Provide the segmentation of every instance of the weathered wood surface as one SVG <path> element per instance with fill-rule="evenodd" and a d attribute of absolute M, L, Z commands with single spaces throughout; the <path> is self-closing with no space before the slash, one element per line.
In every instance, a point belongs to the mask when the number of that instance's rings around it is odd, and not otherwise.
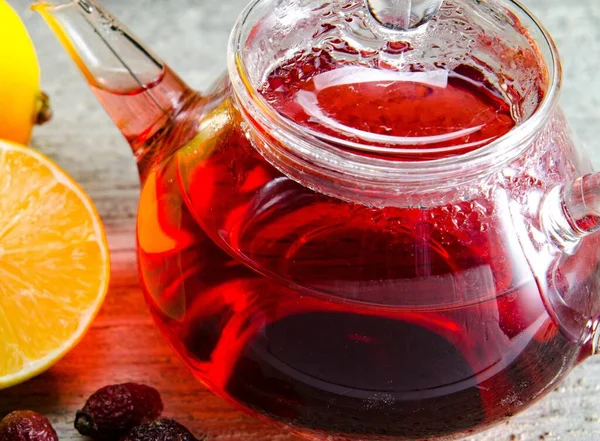
<path fill-rule="evenodd" d="M 80 439 L 71 427 L 74 413 L 89 393 L 108 382 L 143 381 L 157 386 L 164 395 L 167 415 L 175 416 L 198 432 L 206 429 L 215 441 L 292 441 L 294 436 L 250 419 L 204 390 L 172 353 L 153 327 L 139 291 L 135 263 L 133 232 L 138 192 L 138 184 L 133 160 L 127 146 L 98 105 L 72 65 L 40 19 L 27 10 L 28 0 L 9 0 L 25 18 L 37 46 L 42 67 L 44 89 L 52 96 L 55 112 L 53 123 L 36 131 L 34 146 L 53 158 L 78 180 L 93 197 L 107 226 L 112 250 L 113 270 L 110 293 L 102 311 L 86 338 L 74 351 L 48 372 L 22 385 L 0 393 L 0 415 L 17 408 L 31 408 L 48 414 L 64 441 Z M 246 0 L 138 0 L 134 1 L 106 0 L 108 6 L 192 85 L 200 89 L 206 87 L 225 67 L 225 47 L 229 31 Z M 563 92 L 563 106 L 581 140 L 585 142 L 596 167 L 600 166 L 600 75 L 600 4 L 597 0 L 523 0 L 542 19 L 553 34 L 562 52 L 566 76 Z M 564 384 L 542 401 L 507 424 L 467 440 L 472 441 L 537 440 L 598 441 L 600 437 L 600 360 L 592 359 L 577 368 Z"/>

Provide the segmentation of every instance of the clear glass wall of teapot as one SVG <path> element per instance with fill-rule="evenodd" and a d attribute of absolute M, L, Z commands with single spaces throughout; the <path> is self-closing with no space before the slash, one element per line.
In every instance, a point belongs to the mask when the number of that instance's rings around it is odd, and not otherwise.
<path fill-rule="evenodd" d="M 538 21 L 519 3 L 509 0 L 346 0 L 254 0 L 242 14 L 230 38 L 227 73 L 204 94 L 193 91 L 98 3 L 90 0 L 63 1 L 35 4 L 71 56 L 100 101 L 129 142 L 138 162 L 142 184 L 137 227 L 139 272 L 144 295 L 159 328 L 194 374 L 212 391 L 249 412 L 315 440 L 410 440 L 455 438 L 497 424 L 545 396 L 580 362 L 598 351 L 600 303 L 600 177 L 574 142 L 558 102 L 561 80 L 560 60 L 552 39 Z"/>

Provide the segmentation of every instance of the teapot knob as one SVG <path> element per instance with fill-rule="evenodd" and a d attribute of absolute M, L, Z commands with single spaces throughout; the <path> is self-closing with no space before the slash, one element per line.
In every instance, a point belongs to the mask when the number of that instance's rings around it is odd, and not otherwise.
<path fill-rule="evenodd" d="M 405 31 L 416 28 L 430 21 L 438 12 L 444 0 L 365 0 L 368 11 L 373 18 L 379 25 L 391 30 L 401 31 Z"/>

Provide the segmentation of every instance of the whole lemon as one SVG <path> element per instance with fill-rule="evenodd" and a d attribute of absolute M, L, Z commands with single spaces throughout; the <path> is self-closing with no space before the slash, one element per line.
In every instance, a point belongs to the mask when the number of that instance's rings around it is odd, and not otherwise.
<path fill-rule="evenodd" d="M 33 126 L 37 123 L 42 123 L 50 118 L 50 110 L 47 96 L 40 89 L 40 70 L 35 50 L 32 42 L 23 23 L 18 15 L 5 0 L 0 0 L 0 138 L 23 144 L 29 143 Z"/>

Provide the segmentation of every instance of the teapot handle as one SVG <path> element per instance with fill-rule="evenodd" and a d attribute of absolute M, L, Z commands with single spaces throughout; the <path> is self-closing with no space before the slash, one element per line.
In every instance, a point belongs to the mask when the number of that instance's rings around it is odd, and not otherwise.
<path fill-rule="evenodd" d="M 585 257 L 591 254 L 596 256 L 597 252 L 593 247 L 582 250 L 579 246 L 583 238 L 600 231 L 600 173 L 591 173 L 580 177 L 569 183 L 556 186 L 547 195 L 541 208 L 541 226 L 547 237 L 559 253 L 556 265 L 566 265 L 567 270 L 573 258 L 577 259 L 576 253 L 581 252 L 585 267 L 590 265 Z M 564 333 L 572 339 L 581 343 L 579 362 L 590 356 L 600 353 L 600 318 L 597 300 L 591 301 L 597 294 L 590 292 L 591 296 L 586 298 L 581 291 L 576 295 L 565 296 L 560 288 L 556 287 L 546 294 L 550 312 Z M 589 271 L 597 271 L 593 267 Z"/>
<path fill-rule="evenodd" d="M 573 253 L 582 238 L 600 230 L 600 173 L 592 173 L 583 176 L 568 184 L 555 187 L 547 196 L 542 207 L 542 227 L 547 235 L 560 250 L 569 254 Z"/>

